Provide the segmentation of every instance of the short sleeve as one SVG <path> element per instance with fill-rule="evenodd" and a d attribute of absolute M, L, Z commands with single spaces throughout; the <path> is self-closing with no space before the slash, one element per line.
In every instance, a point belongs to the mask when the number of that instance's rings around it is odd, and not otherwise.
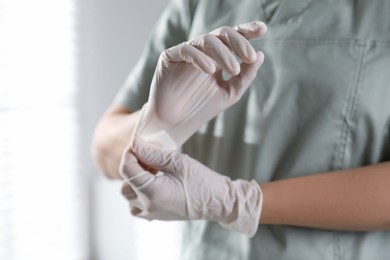
<path fill-rule="evenodd" d="M 131 111 L 139 110 L 148 98 L 150 86 L 158 59 L 162 51 L 187 40 L 188 33 L 191 21 L 191 16 L 189 7 L 187 1 L 181 0 L 171 0 L 160 17 L 151 34 L 140 58 L 128 76 L 124 84 L 120 89 L 113 102 L 124 106 Z"/>

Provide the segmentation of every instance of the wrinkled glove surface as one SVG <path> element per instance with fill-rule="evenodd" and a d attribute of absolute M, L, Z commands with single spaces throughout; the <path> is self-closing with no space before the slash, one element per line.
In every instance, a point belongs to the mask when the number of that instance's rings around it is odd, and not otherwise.
<path fill-rule="evenodd" d="M 173 151 L 165 151 L 151 145 L 147 142 L 136 139 L 133 145 L 132 151 L 125 152 L 120 167 L 120 173 L 126 181 L 123 186 L 122 193 L 129 202 L 132 215 L 151 220 L 177 220 L 204 219 L 212 221 L 217 221 L 226 228 L 252 236 L 256 233 L 260 217 L 263 199 L 260 187 L 255 181 L 250 182 L 242 180 L 233 181 L 229 178 L 213 171 L 199 162 L 184 154 Z M 153 170 L 148 170 L 139 163 L 160 171 L 156 175 Z"/>
<path fill-rule="evenodd" d="M 238 101 L 254 79 L 258 70 L 263 62 L 264 58 L 262 51 L 256 52 L 249 42 L 250 39 L 257 38 L 264 34 L 268 28 L 264 23 L 257 21 L 232 27 L 221 27 L 207 34 L 199 36 L 192 40 L 178 45 L 166 50 L 160 55 L 152 83 L 148 101 L 144 106 L 133 137 L 138 136 L 155 143 L 166 150 L 173 150 L 179 147 L 200 127 L 219 113 Z M 225 80 L 222 71 L 230 75 L 230 79 Z"/>

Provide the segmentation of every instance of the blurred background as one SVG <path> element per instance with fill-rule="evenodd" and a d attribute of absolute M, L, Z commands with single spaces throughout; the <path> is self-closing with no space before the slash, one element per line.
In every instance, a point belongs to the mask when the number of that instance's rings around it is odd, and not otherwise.
<path fill-rule="evenodd" d="M 149 222 L 131 217 L 126 202 L 120 195 L 121 182 L 106 180 L 95 168 L 90 155 L 91 140 L 96 123 L 115 95 L 138 58 L 152 28 L 168 1 L 136 0 L 0 0 L 0 260 L 58 260 L 95 259 L 99 260 L 144 259 L 176 259 L 180 246 L 180 224 L 173 222 L 166 223 L 157 221 Z"/>

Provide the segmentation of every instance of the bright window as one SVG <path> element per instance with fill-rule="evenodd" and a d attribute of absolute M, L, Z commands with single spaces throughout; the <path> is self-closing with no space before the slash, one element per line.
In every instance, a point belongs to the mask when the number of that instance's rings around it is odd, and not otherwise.
<path fill-rule="evenodd" d="M 49 0 L 0 0 L 0 259 L 13 260 L 62 260 L 87 259 L 88 251 L 86 220 L 86 193 L 83 188 L 85 180 L 78 171 L 78 115 L 75 102 L 77 93 L 76 82 L 75 15 L 74 4 L 72 0 L 53 1 Z"/>

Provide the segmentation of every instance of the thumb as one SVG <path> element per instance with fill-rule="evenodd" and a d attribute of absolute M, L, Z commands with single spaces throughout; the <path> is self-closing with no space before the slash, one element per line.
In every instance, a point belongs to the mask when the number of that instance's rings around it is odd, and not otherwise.
<path fill-rule="evenodd" d="M 155 175 L 148 171 L 144 170 L 140 164 L 139 164 L 135 155 L 127 151 L 125 151 L 122 157 L 119 170 L 122 177 L 134 190 L 139 190 L 145 187 L 151 183 L 155 179 Z"/>
<path fill-rule="evenodd" d="M 257 72 L 263 63 L 264 61 L 264 54 L 260 51 L 256 52 L 257 58 L 255 62 L 251 64 L 241 63 L 241 71 L 238 75 L 233 77 L 227 81 L 227 88 L 229 88 L 229 94 L 228 98 L 234 102 L 238 101 L 248 88 L 257 75 Z"/>
<path fill-rule="evenodd" d="M 264 55 L 261 51 L 257 51 L 257 59 L 254 63 L 250 64 L 244 63 L 241 64 L 241 71 L 238 75 L 231 78 L 228 82 L 231 89 L 231 93 L 233 93 L 236 97 L 240 98 L 255 78 L 257 74 L 258 69 L 260 68 L 264 61 Z"/>
<path fill-rule="evenodd" d="M 183 161 L 185 160 L 185 156 L 175 151 L 166 151 L 159 148 L 140 138 L 135 138 L 132 149 L 137 158 L 145 164 L 156 169 L 161 170 L 166 172 L 175 173 L 179 172 L 183 169 L 184 165 Z"/>

